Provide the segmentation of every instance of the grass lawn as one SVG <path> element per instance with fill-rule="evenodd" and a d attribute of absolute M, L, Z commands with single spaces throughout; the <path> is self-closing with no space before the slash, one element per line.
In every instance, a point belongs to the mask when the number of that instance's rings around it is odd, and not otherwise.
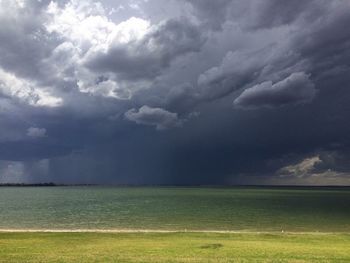
<path fill-rule="evenodd" d="M 0 262 L 134 262 L 350 262 L 350 234 L 250 234 L 183 233 L 0 233 Z"/>

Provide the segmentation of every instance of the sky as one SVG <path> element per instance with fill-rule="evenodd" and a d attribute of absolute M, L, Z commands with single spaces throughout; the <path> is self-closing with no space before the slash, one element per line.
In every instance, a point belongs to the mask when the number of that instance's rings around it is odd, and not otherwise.
<path fill-rule="evenodd" d="M 36 183 L 40 182 L 104 184 L 182 184 L 221 185 L 254 184 L 350 185 L 350 29 L 350 0 L 307 0 L 303 1 L 257 0 L 102 0 L 98 1 L 88 0 L 0 0 L 0 183 Z"/>

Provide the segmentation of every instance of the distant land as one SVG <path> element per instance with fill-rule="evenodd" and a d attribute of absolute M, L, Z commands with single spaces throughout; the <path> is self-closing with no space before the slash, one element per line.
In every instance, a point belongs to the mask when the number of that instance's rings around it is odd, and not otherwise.
<path fill-rule="evenodd" d="M 2 183 L 1 182 L 0 187 L 49 187 L 66 186 L 97 186 L 93 184 L 58 184 L 50 182 L 48 183 L 35 183 L 31 184 L 23 183 Z"/>
<path fill-rule="evenodd" d="M 72 187 L 85 186 L 89 186 L 94 187 L 92 186 L 109 187 L 170 187 L 193 188 L 251 188 L 277 188 L 275 189 L 281 188 L 286 189 L 293 188 L 304 189 L 302 188 L 308 189 L 312 188 L 313 189 L 325 189 L 329 188 L 346 189 L 350 189 L 350 186 L 330 185 L 209 185 L 191 184 L 193 185 L 185 184 L 126 184 L 64 184 L 49 182 L 45 183 L 0 183 L 0 187 Z"/>

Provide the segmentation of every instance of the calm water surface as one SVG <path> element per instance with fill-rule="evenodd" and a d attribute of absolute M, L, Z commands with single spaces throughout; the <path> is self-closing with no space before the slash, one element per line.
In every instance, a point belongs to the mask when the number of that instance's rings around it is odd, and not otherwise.
<path fill-rule="evenodd" d="M 217 230 L 279 231 L 331 231 L 350 232 L 350 189 L 305 189 L 229 188 L 141 188 L 85 187 L 0 187 L 0 228 L 5 229 L 39 228 L 46 229 L 122 229 Z"/>

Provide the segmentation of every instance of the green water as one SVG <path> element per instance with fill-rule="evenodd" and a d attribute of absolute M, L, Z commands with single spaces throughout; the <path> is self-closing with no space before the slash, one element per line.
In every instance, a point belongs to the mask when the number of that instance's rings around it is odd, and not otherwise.
<path fill-rule="evenodd" d="M 350 189 L 313 189 L 223 188 L 127 188 L 83 187 L 3 187 L 0 190 L 0 228 L 5 229 L 39 228 L 44 229 L 146 229 L 193 230 L 236 230 L 259 231 L 293 231 L 350 232 Z"/>

